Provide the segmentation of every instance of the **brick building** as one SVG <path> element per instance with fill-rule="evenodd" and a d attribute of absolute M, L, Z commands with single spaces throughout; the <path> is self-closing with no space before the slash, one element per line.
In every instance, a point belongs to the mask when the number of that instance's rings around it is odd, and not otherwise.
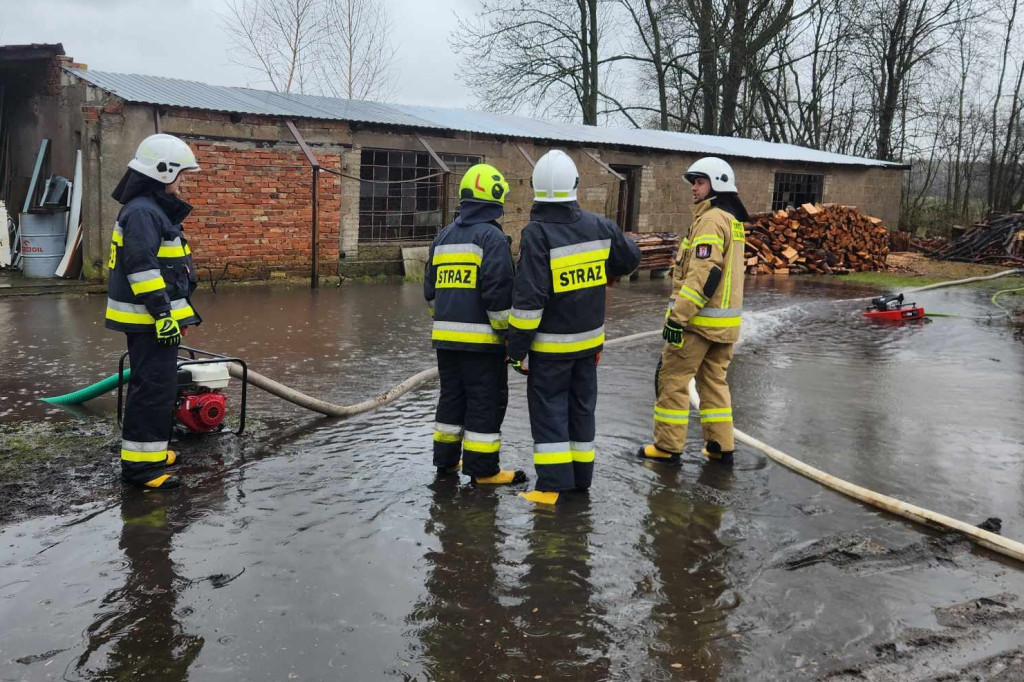
<path fill-rule="evenodd" d="M 684 231 L 690 220 L 689 186 L 680 178 L 690 163 L 704 155 L 722 156 L 733 165 L 743 199 L 751 213 L 814 200 L 853 204 L 897 227 L 903 165 L 766 142 L 658 131 L 592 127 L 473 111 L 383 104 L 218 86 L 158 77 L 97 72 L 72 62 L 57 45 L 0 47 L 0 84 L 15 97 L 5 97 L 3 114 L 19 142 L 10 149 L 15 175 L 27 175 L 41 137 L 53 139 L 52 172 L 70 176 L 75 150 L 84 150 L 84 260 L 88 277 L 102 278 L 111 229 L 119 206 L 109 197 L 140 139 L 156 131 L 179 135 L 193 145 L 204 172 L 188 177 L 185 198 L 196 207 L 186 227 L 200 266 L 227 272 L 229 277 L 264 277 L 273 272 L 308 273 L 311 261 L 312 166 L 293 134 L 292 125 L 321 166 L 318 187 L 319 260 L 323 272 L 401 272 L 400 246 L 426 243 L 453 215 L 460 172 L 479 160 L 500 167 L 511 184 L 504 226 L 515 240 L 528 220 L 532 196 L 529 183 L 532 163 L 551 147 L 566 149 L 581 171 L 581 206 L 615 219 L 624 229 L 643 231 Z M 5 58 L 20 49 L 17 65 Z M 16 202 L 17 181 L 6 200 Z"/>

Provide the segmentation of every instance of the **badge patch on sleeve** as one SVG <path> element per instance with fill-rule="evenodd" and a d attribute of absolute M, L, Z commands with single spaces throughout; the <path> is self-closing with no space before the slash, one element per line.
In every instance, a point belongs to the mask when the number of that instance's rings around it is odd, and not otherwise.
<path fill-rule="evenodd" d="M 711 253 L 712 245 L 710 244 L 699 244 L 695 249 L 695 254 L 696 258 L 701 259 L 706 259 L 710 257 Z"/>

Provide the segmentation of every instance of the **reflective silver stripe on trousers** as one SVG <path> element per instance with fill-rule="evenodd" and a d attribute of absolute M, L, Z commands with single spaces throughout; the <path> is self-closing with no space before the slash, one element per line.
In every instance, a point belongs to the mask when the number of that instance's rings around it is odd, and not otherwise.
<path fill-rule="evenodd" d="M 495 321 L 507 321 L 509 317 L 511 310 L 507 309 L 502 311 L 486 311 L 489 319 Z"/>
<path fill-rule="evenodd" d="M 470 243 L 465 244 L 442 245 L 434 248 L 434 255 L 451 254 L 472 253 L 482 258 L 483 254 L 483 250 L 480 246 Z"/>
<path fill-rule="evenodd" d="M 433 322 L 433 329 L 438 330 L 461 332 L 479 333 L 491 335 L 494 331 L 490 324 L 461 323 L 457 322 L 439 321 Z"/>
<path fill-rule="evenodd" d="M 570 450 L 578 452 L 588 452 L 595 449 L 595 442 L 591 441 L 592 442 L 570 442 Z"/>
<path fill-rule="evenodd" d="M 610 249 L 611 242 L 610 238 L 605 240 L 597 240 L 551 249 L 550 256 L 551 260 L 575 254 L 604 249 Z"/>
<path fill-rule="evenodd" d="M 107 298 L 107 307 L 113 310 L 121 312 L 143 314 L 148 314 L 148 309 L 143 305 L 122 302 Z M 170 302 L 171 309 L 182 309 L 188 307 L 190 303 L 185 299 L 175 299 Z"/>
<path fill-rule="evenodd" d="M 697 314 L 702 317 L 716 317 L 720 318 L 731 317 L 740 317 L 743 309 L 737 308 L 722 309 L 720 308 L 704 308 Z"/>
<path fill-rule="evenodd" d="M 138 272 L 127 275 L 128 282 L 134 284 L 162 277 L 160 269 L 151 269 L 144 271 Z"/>
<path fill-rule="evenodd" d="M 491 443 L 500 442 L 501 438 L 500 433 L 482 433 L 469 431 L 465 431 L 465 439 L 482 443 Z"/>
<path fill-rule="evenodd" d="M 143 442 L 126 440 L 122 440 L 121 449 L 138 452 L 161 452 L 166 450 L 168 445 L 168 441 L 148 442 Z"/>
<path fill-rule="evenodd" d="M 457 435 L 461 435 L 463 433 L 464 427 L 460 425 L 453 425 L 439 422 L 435 422 L 435 430 L 439 432 Z"/>
<path fill-rule="evenodd" d="M 512 316 L 521 320 L 526 320 L 539 319 L 543 316 L 544 309 L 527 310 L 523 310 L 515 308 L 511 308 L 511 316 Z"/>
<path fill-rule="evenodd" d="M 533 449 L 534 453 L 553 453 L 568 452 L 571 450 L 569 442 L 562 442 L 558 443 L 535 443 Z"/>
<path fill-rule="evenodd" d="M 566 344 L 589 340 L 599 337 L 604 334 L 604 325 L 594 330 L 572 334 L 537 333 L 534 338 L 534 343 L 562 343 Z"/>

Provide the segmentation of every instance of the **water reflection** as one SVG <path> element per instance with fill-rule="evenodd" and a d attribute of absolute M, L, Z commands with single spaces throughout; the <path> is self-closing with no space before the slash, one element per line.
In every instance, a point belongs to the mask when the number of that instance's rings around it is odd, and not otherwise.
<path fill-rule="evenodd" d="M 725 618 L 732 607 L 724 597 L 729 587 L 724 568 L 726 548 L 717 536 L 725 509 L 719 504 L 698 501 L 732 489 L 733 477 L 731 468 L 712 461 L 703 464 L 694 486 L 686 491 L 678 469 L 657 465 L 659 477 L 646 497 L 650 509 L 641 523 L 644 531 L 636 549 L 654 565 L 656 576 L 645 576 L 635 588 L 639 596 L 653 597 L 656 603 L 651 611 L 649 628 L 655 631 L 641 679 L 717 680 L 725 667 L 728 651 L 722 643 L 730 638 Z"/>
<path fill-rule="evenodd" d="M 102 610 L 87 630 L 87 647 L 75 663 L 75 670 L 86 680 L 131 680 L 150 679 L 171 682 L 187 680 L 189 667 L 199 654 L 204 644 L 204 638 L 186 632 L 179 622 L 176 607 L 178 595 L 187 585 L 170 556 L 174 535 L 183 529 L 189 505 L 187 496 L 175 493 L 147 493 L 124 486 L 121 499 L 122 528 L 119 547 L 124 551 L 127 567 L 124 585 L 108 593 L 102 601 Z"/>
<path fill-rule="evenodd" d="M 498 577 L 501 544 L 505 539 L 496 522 L 498 498 L 493 492 L 460 485 L 454 477 L 437 479 L 430 487 L 432 493 L 429 518 L 424 529 L 439 540 L 439 548 L 426 553 L 425 558 L 430 565 L 424 585 L 426 592 L 415 606 L 407 622 L 421 626 L 418 637 L 428 678 L 436 680 L 496 679 L 509 668 L 508 644 L 516 629 L 512 615 L 503 603 Z"/>
<path fill-rule="evenodd" d="M 531 526 L 527 532 L 528 553 L 523 561 L 525 569 L 521 579 L 519 614 L 518 619 L 524 638 L 524 674 L 516 679 L 541 675 L 543 680 L 602 680 L 608 678 L 612 663 L 608 655 L 610 645 L 603 607 L 596 602 L 592 576 L 591 535 L 594 531 L 590 498 L 585 495 L 570 495 L 565 502 L 552 510 L 539 509 L 532 512 Z"/>

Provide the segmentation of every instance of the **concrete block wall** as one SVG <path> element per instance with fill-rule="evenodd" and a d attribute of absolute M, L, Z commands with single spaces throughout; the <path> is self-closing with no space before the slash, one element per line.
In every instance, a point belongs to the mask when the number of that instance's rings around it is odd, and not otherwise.
<path fill-rule="evenodd" d="M 196 208 L 185 229 L 195 246 L 197 264 L 219 269 L 229 262 L 248 266 L 229 270 L 229 277 L 264 276 L 275 269 L 305 275 L 310 263 L 310 167 L 281 119 L 181 109 L 161 110 L 163 131 L 181 136 L 193 144 L 205 172 L 185 180 L 185 196 Z M 562 144 L 507 140 L 461 132 L 426 132 L 362 125 L 353 128 L 344 122 L 296 120 L 296 124 L 322 164 L 352 177 L 321 173 L 320 261 L 330 273 L 339 259 L 370 275 L 374 269 L 368 261 L 398 260 L 400 243 L 359 244 L 359 206 L 361 151 L 366 148 L 423 151 L 419 135 L 438 153 L 477 155 L 502 170 L 511 185 L 503 225 L 517 249 L 520 232 L 529 220 L 533 194 L 529 182 L 533 170 L 523 151 L 535 161 L 550 149 L 563 148 L 575 161 L 580 173 L 580 204 L 586 209 L 615 218 L 619 181 L 580 148 Z M 81 136 L 86 141 L 86 258 L 90 277 L 101 274 L 118 205 L 109 197 L 139 141 L 156 130 L 153 106 L 125 103 L 75 80 L 76 86 L 65 82 L 64 100 L 79 104 Z M 797 164 L 732 158 L 743 200 L 752 213 L 770 210 L 775 172 L 825 173 L 824 200 L 856 205 L 894 228 L 898 222 L 902 171 Z M 633 166 L 640 171 L 638 230 L 686 232 L 691 221 L 692 198 L 682 175 L 698 157 L 694 155 L 636 150 L 597 148 L 589 150 L 609 165 Z M 379 272 L 391 272 L 392 267 L 377 267 Z"/>

